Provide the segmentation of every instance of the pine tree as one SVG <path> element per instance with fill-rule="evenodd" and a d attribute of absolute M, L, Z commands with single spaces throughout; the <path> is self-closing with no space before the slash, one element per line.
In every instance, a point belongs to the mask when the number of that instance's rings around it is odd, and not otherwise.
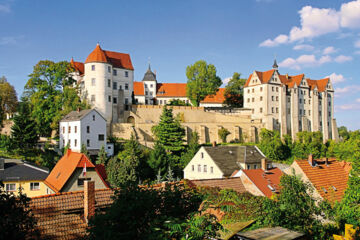
<path fill-rule="evenodd" d="M 164 147 L 158 142 L 156 142 L 154 146 L 154 148 L 150 153 L 150 155 L 148 161 L 149 166 L 154 170 L 155 172 L 157 168 L 161 176 L 165 175 L 169 165 L 170 165 L 169 158 L 167 155 L 167 154 Z"/>
<path fill-rule="evenodd" d="M 15 148 L 23 152 L 33 148 L 37 142 L 39 138 L 37 134 L 36 122 L 31 119 L 30 113 L 28 104 L 26 102 L 22 102 L 19 107 L 18 114 L 14 118 L 14 124 L 11 129 L 11 136 L 12 142 Z"/>
<path fill-rule="evenodd" d="M 198 142 L 199 142 L 199 136 L 197 132 L 193 132 L 192 131 L 191 136 L 187 150 L 181 157 L 180 166 L 182 169 L 186 167 L 186 166 L 191 160 L 197 152 L 199 150 L 200 146 Z"/>
<path fill-rule="evenodd" d="M 158 173 L 156 176 L 156 183 L 158 183 L 158 184 L 162 182 L 163 180 L 161 173 L 161 171 L 159 168 Z"/>
<path fill-rule="evenodd" d="M 89 153 L 85 144 L 83 144 L 82 143 L 80 152 L 87 156 L 89 159 Z"/>
<path fill-rule="evenodd" d="M 168 172 L 166 177 L 167 181 L 171 182 L 175 181 L 174 174 L 170 166 L 168 168 Z"/>
<path fill-rule="evenodd" d="M 104 145 L 102 145 L 100 150 L 98 154 L 97 161 L 96 163 L 98 164 L 102 164 L 106 166 L 107 162 L 108 162 L 107 153 L 105 150 L 105 149 Z"/>
<path fill-rule="evenodd" d="M 160 121 L 158 125 L 154 126 L 152 130 L 155 136 L 157 142 L 158 142 L 164 147 L 167 152 L 171 152 L 173 154 L 177 154 L 184 150 L 183 139 L 185 135 L 185 130 L 181 126 L 180 122 L 174 118 L 172 108 L 168 108 L 164 106 L 162 114 L 160 117 Z"/>

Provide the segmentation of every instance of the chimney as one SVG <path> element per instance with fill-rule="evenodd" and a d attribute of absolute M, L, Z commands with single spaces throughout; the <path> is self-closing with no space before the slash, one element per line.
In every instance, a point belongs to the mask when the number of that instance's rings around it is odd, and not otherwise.
<path fill-rule="evenodd" d="M 217 144 L 216 141 L 213 141 L 212 143 L 212 147 L 216 147 Z"/>
<path fill-rule="evenodd" d="M 84 216 L 86 223 L 95 213 L 95 182 L 93 181 L 86 181 L 88 180 L 84 181 Z"/>
<path fill-rule="evenodd" d="M 312 154 L 311 153 L 308 157 L 308 161 L 311 166 L 315 166 L 315 161 Z"/>
<path fill-rule="evenodd" d="M 329 162 L 327 157 L 323 158 L 325 165 L 328 166 Z"/>
<path fill-rule="evenodd" d="M 266 158 L 262 158 L 261 161 L 261 167 L 263 171 L 267 171 L 268 170 L 267 167 L 267 159 Z"/>

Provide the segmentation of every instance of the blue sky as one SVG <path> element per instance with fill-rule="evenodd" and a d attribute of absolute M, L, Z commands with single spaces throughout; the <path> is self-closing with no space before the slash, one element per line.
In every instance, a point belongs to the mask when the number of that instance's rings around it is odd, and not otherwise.
<path fill-rule="evenodd" d="M 222 1 L 204 0 L 105 1 L 78 0 L 74 1 L 42 1 L 0 0 L 0 76 L 5 75 L 20 95 L 34 65 L 40 60 L 47 59 L 55 61 L 70 60 L 72 56 L 77 61 L 84 61 L 99 41 L 103 49 L 108 50 L 130 53 L 135 69 L 135 80 L 140 81 L 146 69 L 149 57 L 160 82 L 186 82 L 185 68 L 201 58 L 215 65 L 219 75 L 223 80 L 232 76 L 233 72 L 240 72 L 245 78 L 254 70 L 264 71 L 270 69 L 275 55 L 280 66 L 279 71 L 283 74 L 305 73 L 308 78 L 317 79 L 331 75 L 336 91 L 335 106 L 338 125 L 344 125 L 352 129 L 360 129 L 360 86 L 358 78 L 360 72 L 360 0 L 349 1 L 331 0 L 303 1 L 283 0 L 226 0 Z"/>

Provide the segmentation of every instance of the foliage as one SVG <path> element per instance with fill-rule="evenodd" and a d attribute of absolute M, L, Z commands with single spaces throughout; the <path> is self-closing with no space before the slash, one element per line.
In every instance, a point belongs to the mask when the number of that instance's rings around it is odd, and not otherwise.
<path fill-rule="evenodd" d="M 147 161 L 149 166 L 153 169 L 154 173 L 156 171 L 158 171 L 158 175 L 163 176 L 164 176 L 167 170 L 171 163 L 169 161 L 169 157 L 165 149 L 159 142 L 155 142 L 154 148 L 150 153 L 150 155 L 148 161 Z"/>
<path fill-rule="evenodd" d="M 87 156 L 89 159 L 90 157 L 89 153 L 85 144 L 82 144 L 81 147 L 80 152 Z M 68 144 L 67 146 L 66 144 L 66 148 L 69 148 Z"/>
<path fill-rule="evenodd" d="M 166 104 L 169 106 L 191 106 L 190 104 L 185 102 L 184 100 L 176 99 L 172 99 Z"/>
<path fill-rule="evenodd" d="M 274 160 L 285 160 L 291 156 L 291 150 L 288 145 L 284 144 L 281 139 L 280 134 L 278 131 L 272 131 L 265 129 L 261 129 L 260 136 L 260 140 L 259 147 L 260 149 L 269 159 Z M 286 143 L 291 142 L 291 138 L 290 140 L 287 138 L 288 139 Z"/>
<path fill-rule="evenodd" d="M 338 132 L 341 139 L 342 138 L 344 140 L 345 140 L 349 139 L 350 135 L 350 134 L 345 126 L 341 126 L 338 128 Z"/>
<path fill-rule="evenodd" d="M 319 132 L 309 132 L 306 131 L 302 132 L 298 132 L 297 135 L 297 140 L 294 144 L 294 146 L 292 152 L 295 158 L 302 159 L 303 159 L 307 158 L 309 154 L 311 154 L 316 158 L 325 157 L 327 148 L 326 147 L 323 143 L 322 133 L 318 131 Z"/>
<path fill-rule="evenodd" d="M 159 124 L 153 127 L 152 130 L 155 136 L 156 142 L 162 145 L 167 152 L 172 154 L 175 160 L 178 157 L 185 148 L 183 144 L 184 140 L 183 139 L 185 135 L 185 130 L 181 126 L 180 122 L 174 118 L 172 108 L 168 108 L 164 105 L 160 119 Z"/>
<path fill-rule="evenodd" d="M 26 239 L 30 237 L 35 235 L 34 229 L 36 224 L 35 220 L 28 207 L 30 199 L 24 195 L 19 191 L 18 197 L 11 193 L 6 192 L 2 183 L 0 181 L 0 210 L 1 214 L 0 223 L 0 239 Z"/>
<path fill-rule="evenodd" d="M 348 139 L 342 141 L 336 144 L 334 143 L 330 143 L 328 154 L 337 158 L 343 160 L 351 162 L 355 160 L 357 155 L 360 153 L 360 130 L 355 130 L 357 131 L 349 132 L 349 136 Z"/>
<path fill-rule="evenodd" d="M 224 144 L 225 143 L 227 142 L 227 137 L 230 133 L 229 130 L 223 127 L 222 127 L 218 130 L 218 134 Z"/>
<path fill-rule="evenodd" d="M 246 82 L 246 79 L 240 78 L 241 74 L 236 72 L 235 71 L 232 77 L 225 88 L 225 94 L 224 92 L 225 100 L 225 104 L 226 104 L 231 107 L 243 107 L 243 88 Z"/>
<path fill-rule="evenodd" d="M 104 145 L 102 145 L 98 154 L 97 161 L 96 163 L 99 164 L 104 164 L 102 165 L 106 166 L 108 161 L 107 152 L 106 153 Z"/>
<path fill-rule="evenodd" d="M 188 66 L 186 70 L 186 75 L 188 79 L 187 84 L 187 96 L 191 101 L 194 106 L 199 106 L 200 103 L 207 95 L 215 95 L 222 83 L 221 79 L 216 75 L 216 70 L 215 66 L 211 64 L 207 64 L 205 60 L 199 60 L 192 65 Z"/>
<path fill-rule="evenodd" d="M 14 118 L 14 124 L 11 129 L 11 139 L 13 147 L 21 152 L 25 152 L 33 148 L 36 144 L 39 138 L 37 134 L 36 126 L 36 122 L 31 119 L 30 113 L 28 104 L 25 102 L 21 102 L 18 113 Z"/>
<path fill-rule="evenodd" d="M 214 224 L 210 219 L 203 219 L 199 220 L 198 209 L 202 199 L 200 195 L 192 189 L 186 188 L 183 184 L 175 183 L 170 185 L 166 184 L 164 188 L 157 189 L 149 187 L 141 187 L 134 185 L 123 187 L 116 193 L 114 201 L 110 208 L 106 209 L 104 214 L 99 213 L 90 221 L 89 236 L 90 239 L 171 239 L 171 237 L 175 237 L 179 239 L 204 239 L 205 236 L 215 237 L 215 231 L 208 226 Z M 203 236 L 198 236 L 197 230 L 203 232 Z M 188 234 L 187 238 L 185 238 L 184 234 Z"/>
<path fill-rule="evenodd" d="M 194 156 L 196 154 L 200 147 L 199 142 L 199 136 L 197 132 L 192 132 L 191 135 L 189 143 L 185 152 L 181 155 L 180 166 L 183 170 L 184 169 Z"/>
<path fill-rule="evenodd" d="M 8 83 L 6 78 L 4 77 L 3 76 L 0 80 L 0 97 L 1 101 L 0 102 L 0 106 L 1 110 L 5 113 L 12 113 L 16 112 L 18 103 L 17 96 L 15 89 L 10 83 Z"/>
<path fill-rule="evenodd" d="M 50 136 L 52 130 L 58 130 L 58 121 L 66 114 L 72 110 L 76 110 L 78 107 L 83 108 L 87 107 L 87 103 L 81 103 L 79 96 L 77 94 L 77 90 L 71 87 L 75 83 L 70 74 L 73 70 L 69 63 L 65 61 L 57 62 L 57 63 L 47 60 L 42 60 L 35 65 L 33 72 L 29 75 L 29 79 L 25 86 L 24 93 L 24 97 L 30 101 L 31 105 L 32 115 L 38 126 L 38 133 L 42 136 Z"/>

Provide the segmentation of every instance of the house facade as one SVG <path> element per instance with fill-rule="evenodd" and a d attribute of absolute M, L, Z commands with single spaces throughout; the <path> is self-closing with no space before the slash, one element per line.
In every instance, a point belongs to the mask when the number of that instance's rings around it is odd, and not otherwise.
<path fill-rule="evenodd" d="M 97 153 L 103 145 L 108 152 L 108 154 L 112 154 L 112 147 L 108 148 L 106 140 L 107 140 L 106 120 L 97 110 L 93 109 L 87 109 L 85 110 L 80 110 L 71 112 L 62 119 L 59 124 L 60 145 L 60 149 L 64 148 L 68 145 L 70 149 L 77 152 L 81 152 L 81 146 L 85 145 L 89 152 Z"/>
<path fill-rule="evenodd" d="M 31 163 L 17 159 L 0 159 L 0 182 L 4 183 L 4 188 L 7 192 L 11 192 L 17 195 L 20 190 L 29 197 L 39 196 L 48 194 L 52 191 L 48 187 L 44 182 L 50 172 L 47 168 L 41 167 Z"/>
<path fill-rule="evenodd" d="M 262 159 L 266 159 L 264 155 L 256 146 L 215 146 L 211 147 L 201 147 L 192 159 L 184 169 L 184 178 L 189 180 L 198 179 L 218 179 L 232 176 L 242 169 L 256 169 L 261 168 Z M 272 167 L 271 162 L 267 162 L 267 167 Z"/>
<path fill-rule="evenodd" d="M 282 136 L 289 133 L 295 141 L 297 132 L 306 131 L 322 131 L 324 141 L 329 139 L 338 140 L 338 135 L 336 121 L 334 117 L 334 89 L 329 78 L 325 78 L 320 80 L 313 80 L 308 78 L 303 74 L 294 76 L 282 75 L 279 73 L 277 64 L 275 60 L 272 70 L 264 72 L 254 71 L 249 77 L 244 87 L 244 108 L 248 108 L 252 109 L 252 117 L 256 119 L 261 119 L 265 123 L 265 127 L 270 130 L 279 130 Z"/>

